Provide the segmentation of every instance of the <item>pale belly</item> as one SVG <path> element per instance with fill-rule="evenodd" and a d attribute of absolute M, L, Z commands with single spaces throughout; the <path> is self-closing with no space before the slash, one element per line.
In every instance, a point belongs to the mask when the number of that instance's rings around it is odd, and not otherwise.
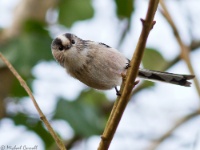
<path fill-rule="evenodd" d="M 76 68 L 74 68 L 69 71 L 68 72 L 74 77 L 82 82 L 88 86 L 96 89 L 105 90 L 113 88 L 113 87 L 121 85 L 122 79 L 121 73 L 125 73 L 126 71 L 125 66 L 127 65 L 125 64 L 124 64 L 120 66 L 113 65 L 109 65 L 105 62 L 101 63 L 94 63 L 81 65 L 83 66 L 75 69 Z"/>

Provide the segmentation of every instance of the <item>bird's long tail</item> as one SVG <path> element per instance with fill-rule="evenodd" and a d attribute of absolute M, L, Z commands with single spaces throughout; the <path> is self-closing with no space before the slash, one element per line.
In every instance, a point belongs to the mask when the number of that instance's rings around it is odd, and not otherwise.
<path fill-rule="evenodd" d="M 188 82 L 188 80 L 192 79 L 196 76 L 192 75 L 175 74 L 166 72 L 162 72 L 151 70 L 143 69 L 139 69 L 139 71 L 138 76 L 145 79 L 154 81 L 158 81 L 174 84 L 187 87 L 190 87 L 191 83 L 192 82 Z"/>

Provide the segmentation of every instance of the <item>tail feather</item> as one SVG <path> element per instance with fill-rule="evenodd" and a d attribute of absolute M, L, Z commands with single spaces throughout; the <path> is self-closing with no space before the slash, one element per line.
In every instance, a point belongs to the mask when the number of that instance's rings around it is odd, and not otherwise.
<path fill-rule="evenodd" d="M 143 69 L 139 69 L 139 71 L 138 76 L 145 79 L 158 81 L 174 84 L 182 86 L 190 87 L 191 83 L 186 80 L 190 80 L 194 78 L 195 77 L 194 75 L 190 75 L 176 74 L 165 72 L 156 71 L 152 70 Z"/>

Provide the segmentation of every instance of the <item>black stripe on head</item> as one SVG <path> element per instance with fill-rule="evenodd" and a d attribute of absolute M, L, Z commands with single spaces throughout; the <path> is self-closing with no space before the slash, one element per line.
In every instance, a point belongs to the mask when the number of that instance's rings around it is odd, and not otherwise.
<path fill-rule="evenodd" d="M 62 46 L 62 42 L 61 39 L 57 38 L 54 40 L 53 41 L 51 45 L 52 48 L 56 46 Z"/>
<path fill-rule="evenodd" d="M 73 36 L 73 35 L 69 33 L 65 33 L 67 34 L 64 34 L 66 38 L 70 39 L 68 40 L 71 41 Z"/>

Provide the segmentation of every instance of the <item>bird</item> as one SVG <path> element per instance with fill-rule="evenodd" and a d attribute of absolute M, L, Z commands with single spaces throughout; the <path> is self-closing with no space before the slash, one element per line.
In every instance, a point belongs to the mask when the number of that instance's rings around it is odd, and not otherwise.
<path fill-rule="evenodd" d="M 130 60 L 127 58 L 120 52 L 116 49 L 109 46 L 101 42 L 97 42 L 89 40 L 84 40 L 73 34 L 69 33 L 59 34 L 52 42 L 51 47 L 52 54 L 55 59 L 61 66 L 65 68 L 68 73 L 73 77 L 90 87 L 101 90 L 107 90 L 115 88 L 117 95 L 120 95 L 119 91 L 116 86 L 120 86 L 122 82 L 122 74 L 126 74 L 127 70 L 130 65 Z M 194 79 L 195 75 L 179 74 L 158 71 L 139 68 L 138 73 L 138 77 L 148 80 L 155 81 L 159 81 L 172 84 L 188 87 L 192 84 L 188 80 Z"/>

